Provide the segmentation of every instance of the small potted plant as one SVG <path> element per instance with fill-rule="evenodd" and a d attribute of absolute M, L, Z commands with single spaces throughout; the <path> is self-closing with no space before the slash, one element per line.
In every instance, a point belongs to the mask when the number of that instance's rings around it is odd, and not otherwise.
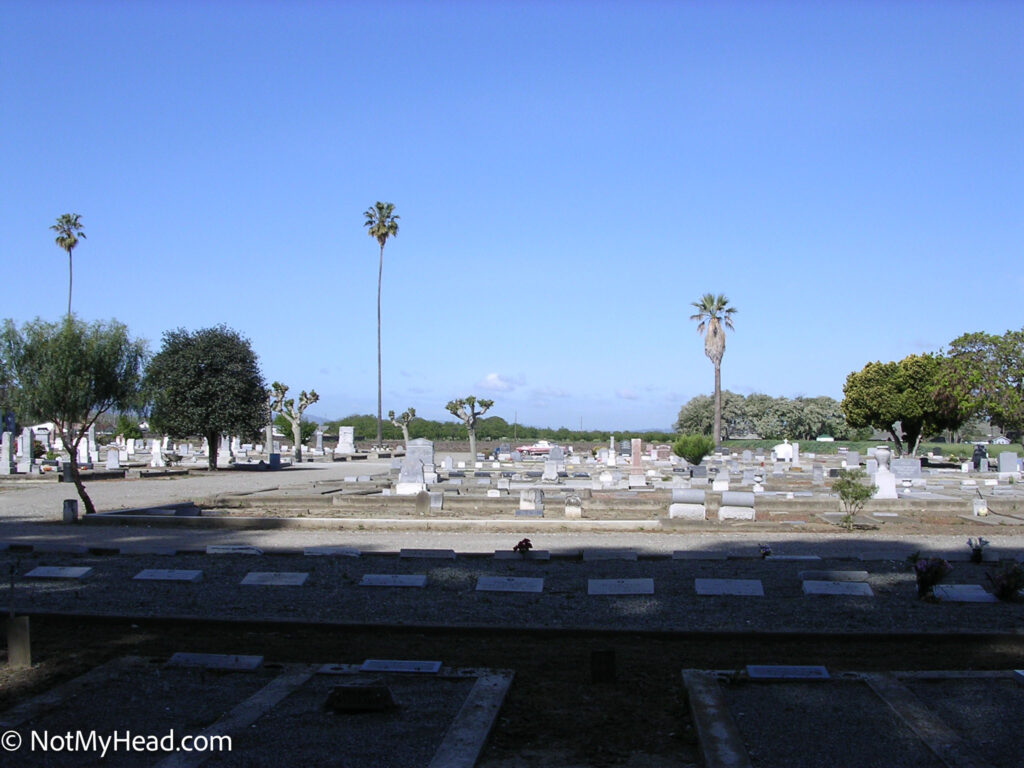
<path fill-rule="evenodd" d="M 529 538 L 524 538 L 517 543 L 513 548 L 514 552 L 518 553 L 524 560 L 528 555 L 533 546 Z"/>
<path fill-rule="evenodd" d="M 997 572 L 994 576 L 990 573 L 986 575 L 993 588 L 993 593 L 1000 601 L 1010 601 L 1018 599 L 1019 590 L 1024 589 L 1024 566 L 1016 563 Z"/>
<path fill-rule="evenodd" d="M 947 560 L 936 556 L 924 558 L 920 556 L 920 552 L 915 552 L 908 559 L 914 570 L 919 598 L 925 598 L 933 595 L 933 588 L 947 575 L 952 571 L 952 567 Z"/>
<path fill-rule="evenodd" d="M 759 546 L 759 551 L 762 559 L 766 559 L 772 555 L 772 550 L 770 544 L 765 543 L 761 543 Z"/>
<path fill-rule="evenodd" d="M 970 561 L 973 563 L 979 564 L 983 562 L 983 549 L 990 543 L 982 537 L 979 536 L 977 540 L 970 538 L 967 541 L 967 545 L 971 550 Z"/>

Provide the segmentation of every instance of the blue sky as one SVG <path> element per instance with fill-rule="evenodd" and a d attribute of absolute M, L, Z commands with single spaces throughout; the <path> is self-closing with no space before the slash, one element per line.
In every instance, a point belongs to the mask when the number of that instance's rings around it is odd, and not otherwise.
<path fill-rule="evenodd" d="M 620 430 L 669 427 L 685 400 L 712 391 L 713 370 L 692 322 L 690 303 L 706 292 L 724 293 L 738 310 L 723 362 L 723 386 L 736 392 L 841 397 L 845 376 L 868 362 L 939 349 L 961 333 L 1022 327 L 1024 220 L 1024 2 L 170 2 L 0 2 L 0 262 L 3 266 L 2 317 L 58 319 L 67 308 L 67 261 L 48 228 L 65 211 L 80 213 L 87 237 L 75 251 L 73 310 L 86 320 L 118 318 L 157 350 L 164 330 L 227 324 L 251 339 L 266 378 L 322 394 L 309 413 L 326 418 L 376 411 L 376 243 L 365 234 L 362 212 L 379 199 L 395 203 L 401 231 L 385 248 L 383 283 L 383 406 L 443 419 L 447 400 L 470 393 L 495 399 L 492 414 L 530 425 Z"/>

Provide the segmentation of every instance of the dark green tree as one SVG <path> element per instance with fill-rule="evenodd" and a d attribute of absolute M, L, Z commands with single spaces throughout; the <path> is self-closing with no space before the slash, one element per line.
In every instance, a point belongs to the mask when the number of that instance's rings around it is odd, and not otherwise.
<path fill-rule="evenodd" d="M 888 432 L 892 437 L 898 456 L 906 452 L 915 455 L 922 437 L 946 429 L 956 429 L 964 420 L 963 412 L 948 400 L 940 376 L 940 360 L 932 354 L 909 356 L 898 362 L 871 362 L 860 371 L 849 374 L 844 387 L 844 397 L 841 408 L 849 426 L 855 428 L 870 427 Z"/>
<path fill-rule="evenodd" d="M 724 327 L 733 330 L 732 316 L 737 310 L 729 305 L 728 299 L 722 294 L 715 296 L 709 292 L 691 305 L 698 311 L 689 318 L 698 323 L 697 333 L 704 335 L 705 353 L 714 365 L 714 415 L 713 436 L 716 446 L 720 444 L 722 437 L 721 366 L 725 348 L 725 338 Z"/>
<path fill-rule="evenodd" d="M 72 252 L 77 245 L 80 239 L 86 239 L 81 223 L 79 214 L 68 213 L 60 215 L 55 224 L 49 228 L 57 233 L 55 240 L 56 244 L 68 254 L 69 266 L 69 290 L 67 316 L 71 318 L 71 305 L 73 274 L 72 263 Z"/>
<path fill-rule="evenodd" d="M 368 229 L 368 235 L 376 239 L 379 245 L 379 259 L 377 305 L 377 356 L 378 378 L 378 400 L 376 442 L 380 444 L 383 438 L 382 425 L 382 376 L 381 353 L 381 294 L 383 259 L 384 247 L 390 236 L 397 236 L 399 227 L 397 222 L 400 217 L 394 213 L 394 204 L 379 201 L 364 212 L 365 219 L 364 224 Z"/>
<path fill-rule="evenodd" d="M 715 399 L 706 395 L 699 395 L 692 398 L 680 408 L 674 427 L 676 431 L 685 434 L 697 434 L 712 435 L 714 431 L 715 417 Z M 720 438 L 729 439 L 746 431 L 746 423 L 743 396 L 726 390 L 720 393 L 719 401 L 720 411 Z"/>
<path fill-rule="evenodd" d="M 52 421 L 68 452 L 71 477 L 88 515 L 96 511 L 82 481 L 77 462 L 78 446 L 90 428 L 102 414 L 112 410 L 125 410 L 139 407 L 141 375 L 146 353 L 144 342 L 131 339 L 125 326 L 117 322 L 86 324 L 72 316 L 59 323 L 36 320 L 25 325 L 19 332 L 9 319 L 4 326 L 3 345 L 12 376 L 13 390 L 19 411 L 34 420 Z"/>
<path fill-rule="evenodd" d="M 216 470 L 219 437 L 223 434 L 237 435 L 253 440 L 270 419 L 267 388 L 249 341 L 224 325 L 192 332 L 181 329 L 166 332 L 163 337 L 163 346 L 147 367 L 145 382 L 146 394 L 151 405 L 150 422 L 153 428 L 176 438 L 203 435 L 209 444 L 209 468 Z"/>
<path fill-rule="evenodd" d="M 1024 329 L 1017 331 L 1008 331 L 1002 336 L 983 333 L 964 334 L 953 341 L 946 353 L 941 374 L 944 392 L 951 408 L 959 408 L 969 415 L 982 414 L 1009 436 L 1024 441 Z"/>
<path fill-rule="evenodd" d="M 470 460 L 476 462 L 476 427 L 478 418 L 493 406 L 493 401 L 486 399 L 478 399 L 473 395 L 449 401 L 446 405 L 446 410 L 461 420 L 467 429 L 470 446 Z"/>

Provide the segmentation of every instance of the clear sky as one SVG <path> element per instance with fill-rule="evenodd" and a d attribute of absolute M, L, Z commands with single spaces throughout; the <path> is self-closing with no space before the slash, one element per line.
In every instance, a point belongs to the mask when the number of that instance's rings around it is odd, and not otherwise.
<path fill-rule="evenodd" d="M 401 231 L 385 248 L 383 282 L 384 411 L 414 406 L 424 417 L 444 419 L 447 400 L 470 393 L 496 400 L 491 414 L 529 425 L 597 429 L 670 428 L 682 403 L 713 388 L 713 370 L 690 318 L 690 303 L 706 292 L 725 293 L 737 310 L 722 367 L 723 387 L 741 393 L 841 397 L 846 375 L 868 363 L 938 349 L 968 331 L 1002 332 L 1024 326 L 1024 2 L 249 2 L 0 0 L 0 317 L 59 319 L 67 306 L 67 259 L 48 228 L 65 211 L 80 213 L 87 237 L 74 252 L 74 311 L 87 320 L 118 318 L 157 351 L 164 330 L 227 324 L 252 340 L 266 378 L 321 393 L 310 414 L 324 418 L 375 412 L 377 244 L 365 234 L 362 212 L 379 199 L 395 203 Z"/>

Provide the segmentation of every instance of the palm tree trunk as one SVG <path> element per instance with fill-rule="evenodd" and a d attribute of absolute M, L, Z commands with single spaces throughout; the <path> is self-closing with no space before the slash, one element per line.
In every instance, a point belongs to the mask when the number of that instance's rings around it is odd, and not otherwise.
<path fill-rule="evenodd" d="M 720 445 L 721 439 L 721 386 L 720 363 L 716 362 L 714 366 L 715 379 L 714 386 L 714 415 L 713 438 L 716 448 Z"/>
<path fill-rule="evenodd" d="M 73 281 L 72 256 L 72 252 L 69 248 L 68 252 L 69 260 L 69 284 L 68 307 L 67 314 L 69 319 L 71 316 L 72 283 Z"/>
<path fill-rule="evenodd" d="M 384 245 L 380 245 L 380 251 L 378 281 L 377 306 L 377 353 L 378 375 L 378 399 L 376 444 L 379 446 L 382 442 L 382 387 L 381 344 L 381 289 Z"/>

